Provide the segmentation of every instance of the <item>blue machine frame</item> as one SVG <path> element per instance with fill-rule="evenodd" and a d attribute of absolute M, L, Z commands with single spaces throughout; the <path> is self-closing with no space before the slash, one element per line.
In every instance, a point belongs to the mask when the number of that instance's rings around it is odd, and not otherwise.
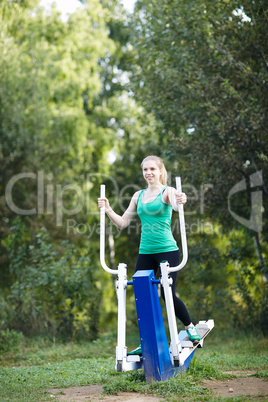
<path fill-rule="evenodd" d="M 158 282 L 155 279 L 153 270 L 145 270 L 136 272 L 133 277 L 133 282 L 136 306 L 138 322 L 139 327 L 145 377 L 147 382 L 165 380 L 173 376 L 179 371 L 187 369 L 191 361 L 196 349 L 194 349 L 181 367 L 175 367 L 172 363 L 163 318 L 157 287 Z"/>

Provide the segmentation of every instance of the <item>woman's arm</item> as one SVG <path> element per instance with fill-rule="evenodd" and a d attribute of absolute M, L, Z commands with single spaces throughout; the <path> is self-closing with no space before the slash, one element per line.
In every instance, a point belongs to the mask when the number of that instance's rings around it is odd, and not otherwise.
<path fill-rule="evenodd" d="M 169 204 L 172 205 L 173 210 L 178 211 L 178 204 L 185 204 L 187 201 L 187 197 L 185 193 L 181 193 L 179 194 L 175 188 L 171 187 L 167 187 L 167 188 L 164 192 L 163 197 L 164 201 Z"/>
<path fill-rule="evenodd" d="M 141 191 L 137 191 L 133 196 L 128 207 L 122 216 L 121 216 L 114 212 L 109 203 L 108 199 L 106 198 L 98 198 L 98 207 L 101 208 L 105 205 L 105 211 L 110 220 L 121 230 L 127 227 L 136 213 L 137 199 L 140 192 Z"/>

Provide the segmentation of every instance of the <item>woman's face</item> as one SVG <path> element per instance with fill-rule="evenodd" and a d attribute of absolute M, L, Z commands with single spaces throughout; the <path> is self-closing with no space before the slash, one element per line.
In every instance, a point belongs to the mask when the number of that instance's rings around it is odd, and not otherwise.
<path fill-rule="evenodd" d="M 148 160 L 143 163 L 143 168 L 142 166 L 143 172 L 143 176 L 146 181 L 147 181 L 148 185 L 151 184 L 158 184 L 160 180 L 161 172 L 157 164 L 154 160 Z"/>

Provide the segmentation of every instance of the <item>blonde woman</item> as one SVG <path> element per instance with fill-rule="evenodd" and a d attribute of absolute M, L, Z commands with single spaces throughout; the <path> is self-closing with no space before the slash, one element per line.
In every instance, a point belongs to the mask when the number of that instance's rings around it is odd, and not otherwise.
<path fill-rule="evenodd" d="M 179 265 L 180 260 L 178 247 L 171 230 L 171 224 L 172 210 L 178 211 L 178 204 L 184 204 L 188 201 L 185 193 L 178 194 L 175 188 L 167 186 L 167 172 L 162 159 L 157 156 L 152 155 L 146 157 L 141 164 L 144 179 L 147 183 L 147 188 L 136 192 L 133 196 L 128 207 L 122 216 L 115 213 L 111 207 L 107 198 L 98 198 L 98 204 L 99 208 L 105 206 L 105 211 L 109 218 L 119 229 L 123 229 L 127 227 L 136 213 L 137 212 L 142 225 L 139 253 L 136 265 L 135 271 L 142 270 L 149 270 L 153 269 L 156 275 L 161 261 L 166 260 L 171 267 Z M 188 335 L 191 341 L 199 341 L 201 338 L 196 328 L 192 323 L 186 307 L 182 301 L 175 294 L 177 272 L 174 272 L 169 275 L 173 280 L 172 291 L 176 317 L 184 324 Z M 142 354 L 141 345 L 129 354 Z M 161 294 L 164 299 L 163 289 L 161 286 Z"/>

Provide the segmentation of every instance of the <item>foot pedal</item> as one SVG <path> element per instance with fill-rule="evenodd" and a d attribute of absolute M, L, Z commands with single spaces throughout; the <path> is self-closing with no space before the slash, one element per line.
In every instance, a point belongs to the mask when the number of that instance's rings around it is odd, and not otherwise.
<path fill-rule="evenodd" d="M 183 340 L 181 343 L 182 348 L 193 348 L 194 345 L 193 344 L 190 340 Z"/>
<path fill-rule="evenodd" d="M 136 355 L 128 355 L 127 358 L 127 362 L 141 362 L 142 360 L 142 356 Z"/>

